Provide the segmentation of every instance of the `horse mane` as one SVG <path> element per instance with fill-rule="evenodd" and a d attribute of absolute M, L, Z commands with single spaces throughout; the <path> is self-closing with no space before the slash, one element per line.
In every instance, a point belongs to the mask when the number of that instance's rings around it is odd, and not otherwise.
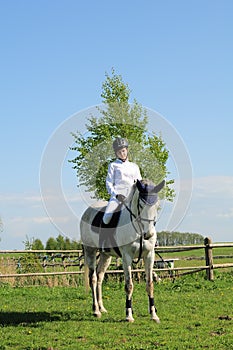
<path fill-rule="evenodd" d="M 127 201 L 128 203 L 132 201 L 137 188 L 136 185 L 136 184 L 135 182 L 132 186 L 130 191 L 126 199 L 126 203 Z"/>

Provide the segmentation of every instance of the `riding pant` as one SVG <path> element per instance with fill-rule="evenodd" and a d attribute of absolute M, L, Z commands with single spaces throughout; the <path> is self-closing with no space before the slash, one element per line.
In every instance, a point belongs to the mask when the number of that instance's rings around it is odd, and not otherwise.
<path fill-rule="evenodd" d="M 105 224 L 109 224 L 110 221 L 112 217 L 113 212 L 116 210 L 119 204 L 119 202 L 114 195 L 109 201 L 106 208 L 103 218 L 104 225 Z"/>

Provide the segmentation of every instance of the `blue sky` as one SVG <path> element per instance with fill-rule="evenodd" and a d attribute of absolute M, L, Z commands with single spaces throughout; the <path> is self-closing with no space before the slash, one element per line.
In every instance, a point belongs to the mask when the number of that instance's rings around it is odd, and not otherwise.
<path fill-rule="evenodd" d="M 189 154 L 193 170 L 192 177 L 193 188 L 191 202 L 182 222 L 176 229 L 182 231 L 195 232 L 211 236 L 214 241 L 233 241 L 233 168 L 232 159 L 233 101 L 232 97 L 233 27 L 232 20 L 233 2 L 229 0 L 208 0 L 122 1 L 112 2 L 106 1 L 48 0 L 32 1 L 0 0 L 1 90 L 0 112 L 1 116 L 1 171 L 0 214 L 5 228 L 1 234 L 0 250 L 22 248 L 26 236 L 40 238 L 44 241 L 49 237 L 59 235 L 58 228 L 49 219 L 42 203 L 39 178 L 43 152 L 56 131 L 68 124 L 71 116 L 101 103 L 101 88 L 106 72 L 110 73 L 113 66 L 131 88 L 131 99 L 161 114 L 180 136 Z M 81 210 L 85 209 L 85 203 L 80 204 L 80 194 L 77 190 L 75 173 L 68 165 L 64 165 L 66 174 L 63 186 L 66 198 L 73 205 L 72 209 L 79 219 Z M 76 239 L 75 220 L 71 229 L 69 218 L 64 215 L 59 220 L 63 223 L 62 230 Z M 163 230 L 165 226 L 162 213 L 158 229 Z M 80 128 L 78 119 L 73 131 Z"/>

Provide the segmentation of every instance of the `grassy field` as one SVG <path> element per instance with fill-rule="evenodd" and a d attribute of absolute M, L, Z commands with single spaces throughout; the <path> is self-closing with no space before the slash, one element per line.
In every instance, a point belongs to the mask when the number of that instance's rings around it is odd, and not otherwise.
<path fill-rule="evenodd" d="M 104 300 L 108 313 L 97 319 L 92 316 L 91 307 L 91 295 L 86 293 L 83 286 L 73 287 L 17 287 L 13 288 L 6 284 L 2 284 L 0 290 L 1 305 L 0 322 L 0 350 L 33 350 L 120 349 L 165 349 L 169 350 L 178 349 L 217 349 L 233 349 L 233 315 L 232 306 L 233 284 L 233 270 L 223 273 L 215 272 L 215 282 L 207 281 L 202 273 L 182 277 L 173 281 L 164 280 L 159 284 L 155 284 L 155 302 L 158 309 L 158 314 L 161 320 L 161 324 L 155 324 L 150 320 L 147 309 L 147 299 L 144 282 L 135 282 L 133 301 L 135 322 L 131 324 L 124 321 L 125 315 L 125 303 L 124 284 L 110 279 L 104 285 Z"/>

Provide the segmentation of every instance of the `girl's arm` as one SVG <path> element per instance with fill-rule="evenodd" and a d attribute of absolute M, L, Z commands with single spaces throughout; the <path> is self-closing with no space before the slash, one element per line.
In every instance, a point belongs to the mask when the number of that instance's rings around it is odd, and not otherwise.
<path fill-rule="evenodd" d="M 116 196 L 115 190 L 114 187 L 114 166 L 111 164 L 109 164 L 108 171 L 106 179 L 106 186 L 108 193 L 112 196 Z"/>

